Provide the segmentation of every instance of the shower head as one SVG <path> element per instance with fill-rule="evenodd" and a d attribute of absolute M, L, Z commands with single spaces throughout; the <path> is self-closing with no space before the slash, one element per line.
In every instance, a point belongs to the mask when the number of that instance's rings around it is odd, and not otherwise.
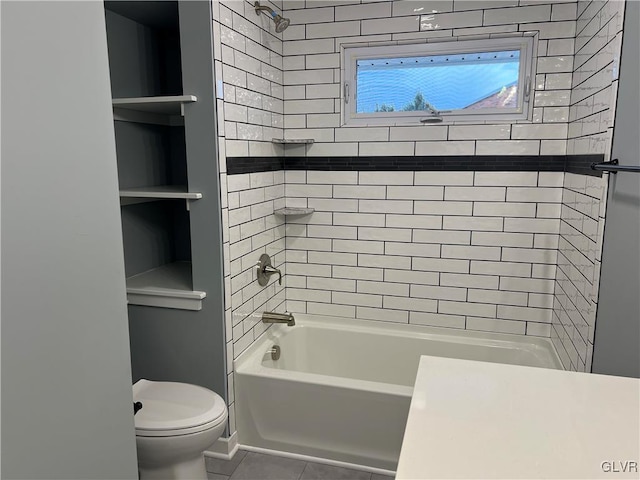
<path fill-rule="evenodd" d="M 269 7 L 260 5 L 259 1 L 255 1 L 254 6 L 257 15 L 260 15 L 260 11 L 264 11 L 268 13 L 275 24 L 275 30 L 277 33 L 281 33 L 288 27 L 290 23 L 290 19 L 282 17 Z"/>

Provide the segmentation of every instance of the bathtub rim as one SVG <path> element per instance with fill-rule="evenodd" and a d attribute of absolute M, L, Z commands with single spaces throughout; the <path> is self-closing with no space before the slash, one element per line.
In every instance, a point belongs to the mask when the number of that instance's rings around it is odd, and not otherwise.
<path fill-rule="evenodd" d="M 297 382 L 318 384 L 380 393 L 382 385 L 384 393 L 402 396 L 411 396 L 414 386 L 397 385 L 388 383 L 346 378 L 298 371 L 269 368 L 261 364 L 264 354 L 260 355 L 259 351 L 266 352 L 267 343 L 275 342 L 297 328 L 318 328 L 378 334 L 387 336 L 445 341 L 450 343 L 495 346 L 519 345 L 527 346 L 526 350 L 544 350 L 550 353 L 554 366 L 529 366 L 529 368 L 548 368 L 564 370 L 556 350 L 550 338 L 488 332 L 481 332 L 468 330 L 394 323 L 379 321 L 365 320 L 310 314 L 295 314 L 297 324 L 292 327 L 280 324 L 274 325 L 267 329 L 245 350 L 234 361 L 234 372 L 244 375 L 265 377 Z"/>

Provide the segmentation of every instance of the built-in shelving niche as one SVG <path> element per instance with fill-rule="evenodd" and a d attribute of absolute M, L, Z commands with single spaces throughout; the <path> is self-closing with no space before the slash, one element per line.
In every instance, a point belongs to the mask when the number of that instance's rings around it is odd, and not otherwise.
<path fill-rule="evenodd" d="M 129 304 L 200 311 L 206 292 L 193 290 L 191 263 L 191 235 L 189 212 L 190 202 L 198 201 L 203 194 L 189 190 L 185 141 L 184 116 L 190 104 L 197 101 L 196 96 L 183 93 L 178 8 L 176 1 L 157 2 L 105 1 L 111 82 L 113 102 L 128 300 Z"/>

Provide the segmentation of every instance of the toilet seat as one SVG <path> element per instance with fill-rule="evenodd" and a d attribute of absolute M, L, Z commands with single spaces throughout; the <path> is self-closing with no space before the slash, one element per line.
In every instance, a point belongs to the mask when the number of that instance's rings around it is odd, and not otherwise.
<path fill-rule="evenodd" d="M 136 436 L 155 437 L 177 436 L 201 432 L 214 427 L 227 420 L 227 409 L 224 401 L 219 395 L 203 387 L 175 382 L 155 382 L 142 379 L 133 385 L 133 396 L 134 402 L 142 402 L 143 408 L 134 415 Z"/>

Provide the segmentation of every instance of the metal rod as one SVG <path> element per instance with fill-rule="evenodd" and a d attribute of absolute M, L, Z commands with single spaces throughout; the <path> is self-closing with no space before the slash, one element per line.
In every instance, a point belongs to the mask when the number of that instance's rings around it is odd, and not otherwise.
<path fill-rule="evenodd" d="M 604 171 L 608 171 L 612 173 L 623 172 L 631 172 L 640 173 L 640 166 L 623 165 L 619 165 L 617 158 L 609 162 L 594 163 L 590 166 L 592 170 Z"/>

